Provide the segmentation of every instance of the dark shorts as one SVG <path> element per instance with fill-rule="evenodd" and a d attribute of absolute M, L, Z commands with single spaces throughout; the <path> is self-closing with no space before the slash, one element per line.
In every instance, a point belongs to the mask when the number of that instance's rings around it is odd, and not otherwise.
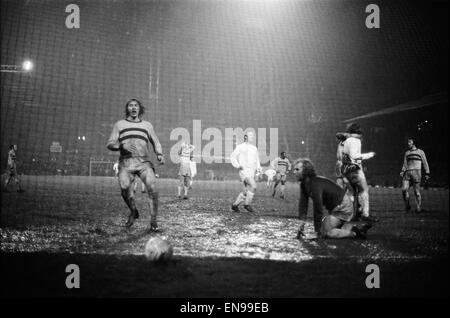
<path fill-rule="evenodd" d="M 408 170 L 404 173 L 403 177 L 403 181 L 408 181 L 412 183 L 420 183 L 421 181 L 421 170 L 415 169 L 413 170 Z"/>
<path fill-rule="evenodd" d="M 361 167 L 359 165 L 355 164 L 342 164 L 340 168 L 341 175 L 349 180 L 353 179 L 359 172 L 360 169 L 361 171 Z"/>

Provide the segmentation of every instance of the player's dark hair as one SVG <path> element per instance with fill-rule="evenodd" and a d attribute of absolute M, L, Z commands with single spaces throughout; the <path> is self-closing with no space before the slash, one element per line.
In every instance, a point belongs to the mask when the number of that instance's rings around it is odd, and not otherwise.
<path fill-rule="evenodd" d="M 10 151 L 11 150 L 14 148 L 15 144 L 11 144 L 9 147 Z"/>
<path fill-rule="evenodd" d="M 336 133 L 336 137 L 337 141 L 342 142 L 346 140 L 347 138 L 347 136 L 346 135 L 342 133 L 338 133 L 337 135 Z"/>
<path fill-rule="evenodd" d="M 294 166 L 301 162 L 303 166 L 303 174 L 304 178 L 310 178 L 315 176 L 318 174 L 316 174 L 314 166 L 311 160 L 307 158 L 299 158 L 294 162 Z"/>
<path fill-rule="evenodd" d="M 133 98 L 129 100 L 128 100 L 125 106 L 125 113 L 126 117 L 128 117 L 130 113 L 129 114 L 128 108 L 129 104 L 133 101 L 135 101 L 139 106 L 139 112 L 138 117 L 140 117 L 144 114 L 145 110 L 145 108 L 140 101 L 134 98 Z"/>
<path fill-rule="evenodd" d="M 355 123 L 353 123 L 349 125 L 346 130 L 347 132 L 348 133 L 353 134 L 357 134 L 362 135 L 363 133 L 361 128 L 359 124 Z"/>
<path fill-rule="evenodd" d="M 285 150 L 284 152 L 283 150 L 280 154 L 280 156 L 284 154 L 285 156 L 286 154 Z"/>

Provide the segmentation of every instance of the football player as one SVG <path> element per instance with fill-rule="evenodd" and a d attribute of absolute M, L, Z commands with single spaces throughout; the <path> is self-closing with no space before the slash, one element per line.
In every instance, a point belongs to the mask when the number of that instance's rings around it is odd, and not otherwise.
<path fill-rule="evenodd" d="M 272 168 L 276 171 L 276 174 L 274 178 L 274 186 L 272 196 L 275 197 L 278 184 L 282 183 L 281 184 L 280 189 L 280 198 L 283 199 L 285 198 L 284 193 L 287 174 L 291 169 L 291 164 L 289 160 L 286 156 L 286 154 L 284 151 L 280 153 L 280 157 L 275 158 L 270 164 Z"/>
<path fill-rule="evenodd" d="M 136 99 L 130 99 L 125 106 L 125 116 L 126 118 L 115 123 L 106 148 L 112 151 L 120 151 L 118 179 L 122 196 L 130 211 L 126 227 L 131 227 L 139 215 L 132 192 L 131 185 L 136 177 L 140 178 L 147 188 L 149 197 L 153 205 L 149 205 L 151 218 L 150 223 L 150 231 L 158 231 L 157 219 L 158 209 L 158 192 L 156 188 L 156 178 L 153 164 L 150 160 L 150 145 L 152 145 L 160 164 L 164 164 L 164 159 L 160 142 L 154 131 L 153 125 L 149 122 L 141 119 L 144 113 L 144 108 L 140 101 Z"/>
<path fill-rule="evenodd" d="M 24 190 L 22 189 L 20 180 L 18 174 L 17 169 L 17 165 L 16 154 L 18 149 L 17 145 L 14 144 L 9 147 L 7 164 L 6 173 L 6 177 L 3 189 L 3 192 L 8 192 L 7 188 L 10 182 L 14 180 L 14 181 L 16 185 L 16 191 L 20 193 L 24 192 Z"/>
<path fill-rule="evenodd" d="M 409 200 L 409 193 L 408 191 L 411 184 L 413 188 L 415 196 L 416 208 L 416 212 L 421 212 L 421 206 L 422 200 L 421 198 L 420 187 L 422 168 L 423 167 L 425 171 L 425 178 L 428 182 L 430 175 L 430 171 L 428 163 L 424 151 L 420 149 L 415 146 L 413 138 L 408 138 L 407 142 L 408 144 L 408 149 L 405 153 L 404 157 L 404 161 L 400 175 L 402 176 L 402 192 L 403 198 L 405 205 L 405 212 L 410 212 L 411 208 Z"/>
<path fill-rule="evenodd" d="M 366 238 L 367 230 L 371 227 L 371 223 L 367 223 L 356 225 L 349 223 L 354 215 L 352 197 L 343 189 L 331 180 L 321 176 L 316 175 L 314 167 L 311 161 L 305 158 L 300 158 L 294 162 L 294 173 L 298 181 L 301 182 L 300 189 L 299 211 L 300 227 L 296 237 L 300 239 L 305 236 L 304 229 L 310 197 L 313 202 L 313 210 L 314 230 L 324 238 Z M 322 218 L 324 208 L 328 211 L 328 215 Z"/>
<path fill-rule="evenodd" d="M 179 178 L 178 194 L 178 198 L 182 199 L 182 190 L 184 189 L 183 199 L 188 200 L 188 191 L 191 186 L 192 173 L 191 168 L 191 164 L 193 157 L 194 146 L 184 142 L 181 147 L 178 153 L 180 157 L 180 166 L 178 174 Z"/>
<path fill-rule="evenodd" d="M 262 171 L 259 155 L 257 147 L 253 144 L 255 141 L 255 137 L 253 132 L 248 132 L 244 137 L 244 142 L 237 146 L 230 156 L 231 165 L 237 169 L 239 169 L 239 175 L 243 185 L 243 191 L 240 192 L 236 200 L 232 205 L 232 210 L 239 213 L 239 205 L 244 202 L 244 208 L 249 212 L 256 212 L 251 205 L 256 189 L 255 173 Z"/>
<path fill-rule="evenodd" d="M 342 175 L 346 178 L 353 189 L 353 193 L 358 193 L 358 198 L 357 203 L 361 204 L 361 220 L 366 221 L 375 222 L 379 220 L 369 214 L 369 189 L 365 175 L 362 166 L 362 161 L 367 160 L 375 156 L 375 152 L 361 153 L 361 137 L 357 137 L 362 135 L 362 130 L 358 124 L 354 123 L 348 126 L 347 131 L 349 137 L 345 139 L 342 151 L 342 165 L 341 169 Z"/>

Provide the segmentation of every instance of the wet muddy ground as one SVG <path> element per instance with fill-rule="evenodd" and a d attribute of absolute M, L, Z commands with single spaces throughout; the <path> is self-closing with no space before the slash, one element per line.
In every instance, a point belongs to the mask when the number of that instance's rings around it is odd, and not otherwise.
<path fill-rule="evenodd" d="M 148 199 L 146 194 L 138 192 L 135 197 L 141 216 L 129 231 L 123 227 L 128 211 L 121 198 L 115 178 L 63 177 L 24 177 L 25 193 L 2 193 L 1 234 L 2 274 L 8 273 L 2 286 L 2 295 L 17 296 L 21 295 L 38 296 L 54 295 L 71 296 L 208 297 L 253 297 L 416 296 L 448 295 L 448 234 L 448 190 L 423 191 L 423 212 L 419 214 L 403 214 L 400 189 L 371 189 L 371 211 L 381 220 L 370 230 L 368 240 L 329 240 L 313 239 L 311 217 L 307 226 L 308 239 L 299 241 L 295 237 L 299 222 L 297 216 L 298 184 L 287 184 L 287 200 L 273 199 L 264 183 L 260 183 L 254 203 L 257 213 L 231 212 L 230 205 L 241 188 L 238 182 L 199 181 L 194 183 L 189 200 L 179 200 L 176 195 L 177 180 L 158 180 L 160 196 L 159 233 L 149 233 Z M 173 261 L 166 265 L 148 263 L 143 255 L 146 241 L 155 234 L 166 239 L 175 247 Z M 64 286 L 65 266 L 71 263 L 79 264 L 85 288 L 70 293 Z M 366 264 L 378 264 L 382 275 L 383 288 L 369 291 L 365 286 Z"/>

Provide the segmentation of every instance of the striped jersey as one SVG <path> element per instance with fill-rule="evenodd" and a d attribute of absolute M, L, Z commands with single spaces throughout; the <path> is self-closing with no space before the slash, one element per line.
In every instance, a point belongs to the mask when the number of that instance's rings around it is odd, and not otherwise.
<path fill-rule="evenodd" d="M 423 164 L 424 169 L 427 174 L 431 173 L 430 172 L 428 163 L 425 154 L 421 149 L 415 148 L 411 150 L 408 150 L 405 152 L 404 161 L 402 169 L 402 172 L 409 170 L 421 170 Z"/>
<path fill-rule="evenodd" d="M 150 122 L 141 120 L 138 122 L 131 121 L 124 119 L 115 123 L 107 145 L 133 144 L 136 148 L 136 153 L 126 153 L 121 151 L 119 160 L 128 158 L 137 157 L 150 161 L 150 144 L 152 144 L 154 150 L 157 155 L 162 155 L 162 147 L 155 133 L 152 125 Z"/>
<path fill-rule="evenodd" d="M 180 149 L 178 153 L 180 157 L 180 162 L 185 163 L 189 163 L 193 158 L 193 156 L 194 146 L 193 146 L 189 144 L 183 144 Z"/>
<path fill-rule="evenodd" d="M 288 158 L 283 159 L 280 157 L 278 157 L 272 161 L 271 165 L 274 170 L 283 174 L 287 173 L 287 171 L 291 169 L 291 164 Z"/>

